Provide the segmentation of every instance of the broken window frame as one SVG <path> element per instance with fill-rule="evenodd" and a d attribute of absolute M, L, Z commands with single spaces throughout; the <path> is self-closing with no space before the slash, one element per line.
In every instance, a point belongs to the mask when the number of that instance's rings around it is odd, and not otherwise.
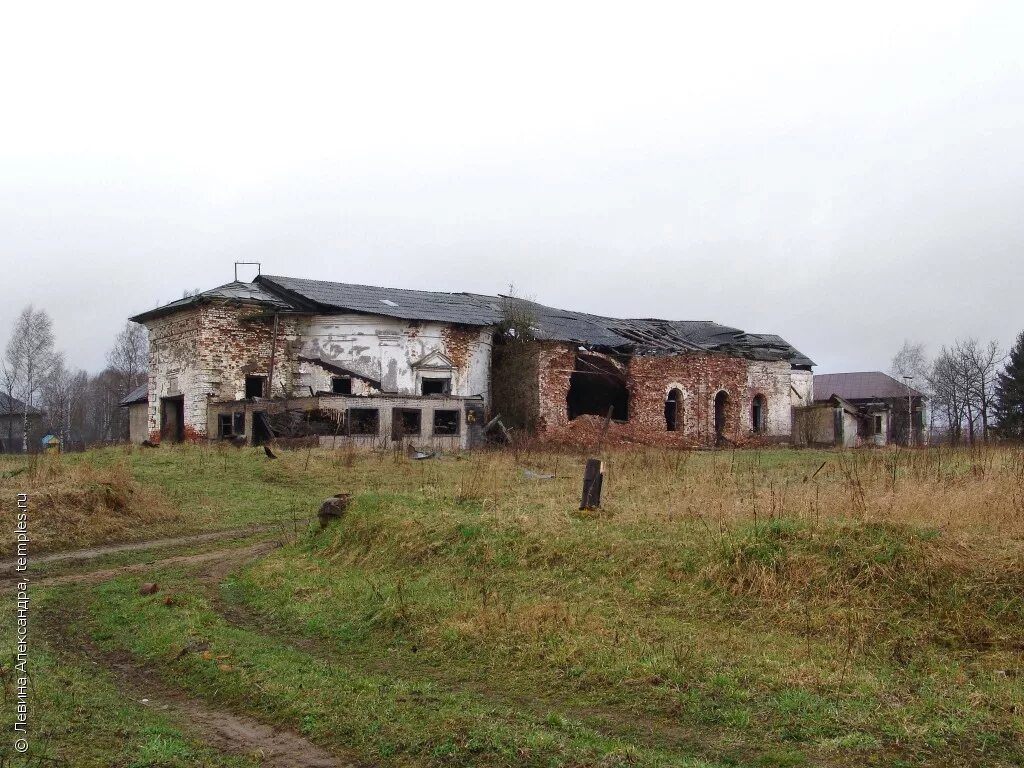
<path fill-rule="evenodd" d="M 422 433 L 422 409 L 418 408 L 400 407 L 394 407 L 392 410 L 392 439 L 396 441 L 400 440 L 406 437 L 419 437 Z M 415 432 L 407 421 L 407 416 L 410 421 L 415 417 Z"/>
<path fill-rule="evenodd" d="M 234 423 L 233 414 L 229 413 L 220 413 L 217 415 L 218 425 L 218 437 L 222 439 L 229 439 L 235 436 L 233 429 Z"/>
<path fill-rule="evenodd" d="M 355 436 L 377 436 L 380 432 L 380 408 L 349 408 L 346 413 L 346 433 Z"/>
<path fill-rule="evenodd" d="M 569 420 L 585 415 L 592 415 L 607 418 L 611 407 L 611 419 L 620 422 L 628 422 L 630 410 L 630 395 L 625 372 L 612 358 L 593 353 L 580 351 L 576 354 L 574 368 L 569 377 L 569 388 L 566 394 L 566 413 Z"/>
<path fill-rule="evenodd" d="M 432 414 L 432 434 L 436 436 L 457 436 L 460 432 L 460 412 L 455 409 L 435 409 Z M 444 426 L 439 430 L 439 416 L 445 419 L 445 425 L 450 424 L 451 427 Z"/>
<path fill-rule="evenodd" d="M 420 383 L 420 394 L 423 396 L 447 396 L 451 394 L 452 386 L 452 379 L 451 375 L 443 376 L 422 375 Z M 438 391 L 427 392 L 428 386 L 434 390 L 435 385 L 439 385 Z"/>
<path fill-rule="evenodd" d="M 267 380 L 267 375 L 249 374 L 245 374 L 245 399 L 251 399 L 265 396 Z M 258 380 L 259 384 L 259 394 L 251 394 L 256 389 L 255 385 Z"/>
<path fill-rule="evenodd" d="M 332 376 L 331 387 L 332 394 L 343 395 L 352 395 L 352 377 L 348 376 Z"/>
<path fill-rule="evenodd" d="M 725 438 L 729 427 L 729 420 L 731 404 L 731 399 L 728 392 L 723 389 L 716 392 L 712 400 L 713 420 L 714 432 L 717 440 Z"/>
<path fill-rule="evenodd" d="M 767 398 L 762 394 L 758 394 L 751 400 L 751 428 L 753 433 L 757 434 L 761 434 L 766 431 L 767 411 Z"/>
<path fill-rule="evenodd" d="M 673 387 L 666 395 L 665 406 L 666 431 L 671 432 L 683 431 L 683 395 L 681 390 L 677 387 Z"/>

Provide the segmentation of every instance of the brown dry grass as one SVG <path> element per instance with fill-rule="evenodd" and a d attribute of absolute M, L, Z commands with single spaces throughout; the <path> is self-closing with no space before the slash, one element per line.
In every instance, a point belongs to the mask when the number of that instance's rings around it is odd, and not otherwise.
<path fill-rule="evenodd" d="M 180 511 L 153 488 L 145 487 L 135 480 L 126 458 L 100 466 L 89 461 L 66 461 L 63 457 L 36 456 L 29 458 L 8 459 L 0 466 L 0 492 L 9 499 L 20 493 L 29 494 L 31 548 L 34 553 L 70 546 L 84 546 L 115 541 L 145 538 L 155 535 L 181 519 Z M 8 552 L 12 548 L 15 532 L 9 524 L 0 535 L 0 542 Z"/>

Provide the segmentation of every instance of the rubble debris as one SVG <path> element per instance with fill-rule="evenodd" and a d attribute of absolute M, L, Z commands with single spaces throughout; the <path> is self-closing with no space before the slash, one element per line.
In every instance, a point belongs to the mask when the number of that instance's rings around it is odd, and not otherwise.
<path fill-rule="evenodd" d="M 141 595 L 150 595 L 154 594 L 159 591 L 159 585 L 156 583 L 144 583 L 140 586 L 139 593 Z"/>
<path fill-rule="evenodd" d="M 528 469 L 523 469 L 523 475 L 526 479 L 537 480 L 550 480 L 555 478 L 554 474 L 541 473 Z"/>
<path fill-rule="evenodd" d="M 343 517 L 351 501 L 351 494 L 345 493 L 340 493 L 325 500 L 322 504 L 317 514 L 321 529 L 325 528 L 333 521 Z"/>
<path fill-rule="evenodd" d="M 175 659 L 179 659 L 191 653 L 201 653 L 207 651 L 210 647 L 209 642 L 192 638 L 181 650 Z"/>

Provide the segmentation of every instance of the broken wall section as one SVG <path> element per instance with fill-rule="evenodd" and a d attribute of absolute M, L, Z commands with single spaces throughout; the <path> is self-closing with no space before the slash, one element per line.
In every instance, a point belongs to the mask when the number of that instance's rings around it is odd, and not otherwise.
<path fill-rule="evenodd" d="M 210 399 L 233 400 L 246 397 L 246 376 L 268 378 L 273 349 L 274 367 L 269 393 L 264 387 L 264 395 L 281 396 L 293 393 L 297 348 L 296 341 L 301 321 L 293 317 L 279 316 L 276 341 L 274 335 L 274 317 L 256 306 L 201 305 L 147 322 L 150 335 L 148 428 L 150 441 L 159 443 L 162 437 L 175 438 L 167 434 L 167 425 L 162 423 L 167 412 L 165 400 L 182 410 L 183 440 L 197 440 L 207 437 L 207 412 Z"/>
<path fill-rule="evenodd" d="M 627 419 L 613 421 L 609 429 L 610 439 L 649 444 L 707 446 L 719 443 L 719 434 L 734 444 L 791 441 L 793 404 L 809 397 L 810 372 L 793 370 L 788 361 L 751 361 L 743 358 L 699 352 L 653 356 L 635 356 L 627 361 L 581 350 L 572 344 L 538 344 L 538 434 L 545 440 L 574 442 L 596 438 L 611 399 L 604 400 L 602 409 L 591 408 L 588 415 L 572 418 L 576 387 L 581 383 L 580 358 L 594 364 L 599 359 L 622 366 L 628 398 Z M 755 421 L 755 398 L 759 405 L 760 422 Z"/>

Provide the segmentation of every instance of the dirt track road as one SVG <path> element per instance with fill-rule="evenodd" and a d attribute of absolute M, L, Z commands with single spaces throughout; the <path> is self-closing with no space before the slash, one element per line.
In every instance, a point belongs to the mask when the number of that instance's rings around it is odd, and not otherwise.
<path fill-rule="evenodd" d="M 44 622 L 43 635 L 78 661 L 105 668 L 132 698 L 146 706 L 166 711 L 179 721 L 188 725 L 187 732 L 198 734 L 203 742 L 221 751 L 256 757 L 264 768 L 356 768 L 356 763 L 338 758 L 296 733 L 276 728 L 249 717 L 211 706 L 208 702 L 191 696 L 164 683 L 156 673 L 128 654 L 103 652 L 86 637 L 71 636 L 66 616 L 54 617 Z M 269 552 L 278 545 L 273 542 L 263 541 L 249 546 L 231 547 L 193 554 L 177 555 L 140 564 L 132 564 L 36 580 L 32 584 L 39 586 L 100 583 L 127 573 L 138 573 L 169 565 L 203 566 L 196 577 L 202 580 L 220 579 L 233 568 Z M 243 537 L 260 531 L 248 529 L 87 549 L 55 554 L 45 560 L 88 560 L 112 553 L 132 550 L 177 546 Z"/>
<path fill-rule="evenodd" d="M 195 544 L 221 540 L 235 539 L 267 532 L 274 530 L 274 526 L 256 526 L 251 528 L 236 529 L 200 534 L 142 541 L 56 552 L 42 555 L 33 555 L 31 560 L 34 565 L 62 561 L 87 560 L 115 553 Z M 16 561 L 12 559 L 0 561 L 0 571 L 6 572 L 13 569 Z"/>

